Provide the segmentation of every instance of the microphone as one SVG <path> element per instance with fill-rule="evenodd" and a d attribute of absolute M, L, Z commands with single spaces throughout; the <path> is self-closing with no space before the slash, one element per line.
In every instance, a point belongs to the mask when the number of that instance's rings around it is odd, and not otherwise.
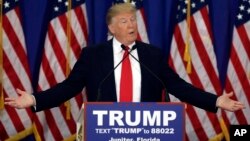
<path fill-rule="evenodd" d="M 96 101 L 98 102 L 100 100 L 101 94 L 101 89 L 103 84 L 111 75 L 116 69 L 129 55 L 130 53 L 131 55 L 131 52 L 135 49 L 134 45 L 129 52 L 128 51 L 128 55 L 127 53 L 118 64 L 109 72 L 99 84 L 98 91 L 98 93 Z M 123 50 L 125 50 L 125 46 L 122 44 L 121 46 Z"/>
<path fill-rule="evenodd" d="M 169 95 L 167 91 L 167 89 L 165 85 L 161 79 L 153 72 L 144 64 L 140 61 L 132 54 L 130 53 L 132 52 L 127 53 L 132 56 L 133 60 L 134 59 L 140 64 L 153 76 L 161 83 L 164 88 L 164 90 L 166 97 L 165 95 L 165 100 L 166 102 L 170 102 L 170 98 Z M 132 50 L 136 49 L 137 48 L 135 44 L 132 48 Z M 125 46 L 123 45 L 121 45 L 122 49 L 125 50 Z"/>

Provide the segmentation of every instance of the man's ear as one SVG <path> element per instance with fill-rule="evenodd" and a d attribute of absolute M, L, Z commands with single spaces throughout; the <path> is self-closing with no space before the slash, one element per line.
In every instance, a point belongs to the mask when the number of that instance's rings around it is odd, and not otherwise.
<path fill-rule="evenodd" d="M 109 24 L 108 27 L 110 33 L 113 34 L 114 34 L 115 31 L 114 28 L 113 24 Z"/>

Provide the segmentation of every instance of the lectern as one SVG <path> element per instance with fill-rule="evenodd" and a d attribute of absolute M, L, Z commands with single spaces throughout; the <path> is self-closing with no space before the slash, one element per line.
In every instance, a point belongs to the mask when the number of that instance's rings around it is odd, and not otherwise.
<path fill-rule="evenodd" d="M 127 102 L 113 103 L 93 102 L 95 103 L 84 103 L 82 111 L 79 117 L 79 121 L 77 124 L 77 141 L 91 141 L 95 140 L 102 141 L 146 141 L 161 141 L 166 140 L 183 141 L 185 137 L 185 119 L 184 104 L 180 103 L 154 103 L 150 102 L 132 103 Z"/>

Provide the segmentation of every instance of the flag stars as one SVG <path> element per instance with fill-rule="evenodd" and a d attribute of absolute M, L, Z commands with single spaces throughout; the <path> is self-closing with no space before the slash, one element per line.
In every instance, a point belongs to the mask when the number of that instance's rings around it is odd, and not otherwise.
<path fill-rule="evenodd" d="M 137 2 L 133 1 L 130 3 L 135 6 L 137 4 L 135 3 Z"/>
<path fill-rule="evenodd" d="M 191 4 L 192 8 L 195 8 L 197 6 L 195 5 L 197 4 L 193 3 Z"/>
<path fill-rule="evenodd" d="M 240 11 L 244 11 L 245 10 L 245 6 L 243 5 L 242 5 L 238 8 L 240 8 Z"/>
<path fill-rule="evenodd" d="M 187 11 L 185 8 L 181 11 L 184 13 L 188 12 Z"/>
<path fill-rule="evenodd" d="M 250 14 L 250 8 L 248 8 L 247 11 L 248 14 Z"/>
<path fill-rule="evenodd" d="M 5 0 L 4 6 L 5 8 L 9 8 L 10 7 L 10 3 L 6 1 Z"/>
<path fill-rule="evenodd" d="M 58 3 L 61 3 L 62 1 L 63 0 L 58 0 Z"/>
<path fill-rule="evenodd" d="M 238 14 L 237 17 L 240 21 L 243 17 L 243 15 L 242 14 Z"/>
<path fill-rule="evenodd" d="M 67 0 L 65 3 L 65 6 L 68 6 L 69 4 Z"/>
<path fill-rule="evenodd" d="M 181 7 L 179 4 L 177 8 L 179 11 Z"/>
<path fill-rule="evenodd" d="M 55 12 L 58 12 L 59 11 L 59 7 L 57 6 L 55 6 L 54 9 Z"/>
<path fill-rule="evenodd" d="M 205 0 L 200 0 L 201 3 L 205 2 Z"/>

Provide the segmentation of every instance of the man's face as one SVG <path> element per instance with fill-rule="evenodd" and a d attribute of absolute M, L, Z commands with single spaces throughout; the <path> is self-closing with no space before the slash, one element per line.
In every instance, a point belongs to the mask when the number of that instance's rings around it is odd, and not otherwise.
<path fill-rule="evenodd" d="M 135 17 L 134 13 L 122 13 L 120 14 L 119 14 L 114 17 L 113 17 L 112 21 L 110 25 L 108 25 L 110 31 L 115 37 L 118 41 L 125 45 L 128 45 L 133 43 L 137 38 L 137 33 L 138 33 L 137 29 L 137 25 L 136 16 Z"/>

